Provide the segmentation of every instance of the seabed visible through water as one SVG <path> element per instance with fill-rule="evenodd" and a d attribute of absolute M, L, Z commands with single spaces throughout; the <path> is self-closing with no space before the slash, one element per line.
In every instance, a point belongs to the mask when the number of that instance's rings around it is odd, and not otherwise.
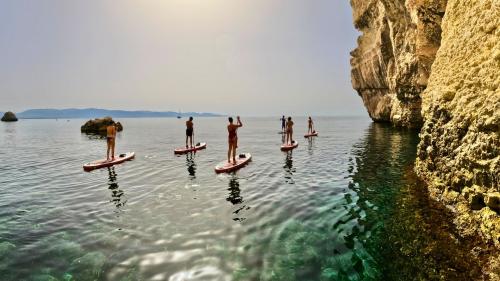
<path fill-rule="evenodd" d="M 319 137 L 308 140 L 297 137 L 299 148 L 287 153 L 280 152 L 281 136 L 277 132 L 279 121 L 272 118 L 251 118 L 244 120 L 245 127 L 239 130 L 240 152 L 252 152 L 253 160 L 248 166 L 234 174 L 216 175 L 212 168 L 224 158 L 226 151 L 225 118 L 202 118 L 195 120 L 196 141 L 207 141 L 207 149 L 194 154 L 174 156 L 173 149 L 183 144 L 183 121 L 174 119 L 123 119 L 124 131 L 118 136 L 117 147 L 120 152 L 136 151 L 136 159 L 121 165 L 88 173 L 82 172 L 82 163 L 102 157 L 105 146 L 104 140 L 79 134 L 79 127 L 84 120 L 57 122 L 53 120 L 22 120 L 14 124 L 0 124 L 0 154 L 2 159 L 0 182 L 0 280 L 286 280 L 473 280 L 481 277 L 482 255 L 471 256 L 470 252 L 479 242 L 460 238 L 454 230 L 451 212 L 429 198 L 426 188 L 412 173 L 418 139 L 417 132 L 396 129 L 361 118 L 324 118 L 315 119 Z M 296 118 L 296 128 L 306 128 L 306 119 Z"/>

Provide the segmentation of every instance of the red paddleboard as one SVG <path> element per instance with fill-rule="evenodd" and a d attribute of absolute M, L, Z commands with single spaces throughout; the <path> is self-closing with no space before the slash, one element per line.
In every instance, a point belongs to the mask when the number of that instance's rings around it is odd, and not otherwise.
<path fill-rule="evenodd" d="M 304 137 L 306 138 L 311 137 L 318 136 L 318 132 L 314 132 L 310 134 L 305 134 Z"/>
<path fill-rule="evenodd" d="M 298 143 L 299 142 L 295 141 L 294 140 L 292 145 L 288 144 L 284 144 L 281 146 L 281 150 L 284 151 L 288 151 L 296 148 L 297 146 L 298 148 Z"/>
<path fill-rule="evenodd" d="M 250 162 L 252 157 L 250 153 L 246 153 L 244 154 L 240 154 L 236 159 L 236 164 L 232 163 L 228 163 L 227 161 L 224 161 L 218 164 L 215 168 L 215 172 L 218 173 L 227 173 L 238 170 Z"/>
<path fill-rule="evenodd" d="M 125 161 L 133 159 L 135 157 L 135 153 L 133 152 L 128 152 L 124 154 L 121 154 L 117 157 L 116 157 L 112 160 L 103 159 L 88 163 L 83 165 L 84 170 L 86 171 L 90 171 L 96 169 L 107 167 L 108 167 L 125 162 Z"/>
<path fill-rule="evenodd" d="M 178 148 L 174 150 L 174 154 L 183 154 L 191 152 L 194 152 L 203 149 L 205 149 L 207 145 L 206 143 L 198 143 L 197 145 L 192 148 Z"/>

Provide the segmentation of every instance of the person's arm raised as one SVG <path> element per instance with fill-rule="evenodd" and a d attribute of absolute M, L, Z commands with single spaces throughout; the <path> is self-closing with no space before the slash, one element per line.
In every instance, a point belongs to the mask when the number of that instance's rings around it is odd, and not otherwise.
<path fill-rule="evenodd" d="M 237 116 L 238 127 L 242 127 L 243 125 L 239 116 Z"/>

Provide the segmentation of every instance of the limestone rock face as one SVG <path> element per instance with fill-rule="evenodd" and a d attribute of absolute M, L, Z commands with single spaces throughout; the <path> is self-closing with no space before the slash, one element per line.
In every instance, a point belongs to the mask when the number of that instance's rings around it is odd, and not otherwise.
<path fill-rule="evenodd" d="M 1 119 L 1 121 L 8 122 L 13 122 L 18 121 L 18 120 L 15 114 L 14 113 L 9 111 L 8 113 L 7 111 Z"/>
<path fill-rule="evenodd" d="M 449 189 L 459 193 L 458 199 L 450 204 L 457 213 L 456 221 L 463 233 L 478 234 L 490 243 L 500 247 L 500 208 L 499 204 L 500 176 L 500 0 L 449 0 L 442 24 L 442 35 L 441 46 L 436 56 L 426 90 L 422 94 L 422 112 L 424 120 L 416 165 L 417 173 L 436 190 L 435 197 L 440 200 Z"/>
<path fill-rule="evenodd" d="M 441 36 L 441 21 L 445 11 L 447 0 L 351 0 L 355 27 L 363 33 L 358 39 L 358 47 L 351 52 L 351 78 L 353 87 L 361 97 L 370 116 L 374 121 L 383 122 L 391 122 L 397 126 L 412 127 L 420 127 L 422 123 L 421 113 L 421 93 L 426 88 L 431 67 L 440 44 Z"/>
<path fill-rule="evenodd" d="M 84 133 L 89 134 L 93 134 L 106 135 L 107 130 L 107 126 L 114 124 L 116 124 L 118 132 L 123 130 L 123 127 L 120 122 L 117 122 L 113 121 L 111 117 L 103 117 L 105 118 L 96 119 L 87 121 L 84 125 L 81 126 L 81 132 Z"/>

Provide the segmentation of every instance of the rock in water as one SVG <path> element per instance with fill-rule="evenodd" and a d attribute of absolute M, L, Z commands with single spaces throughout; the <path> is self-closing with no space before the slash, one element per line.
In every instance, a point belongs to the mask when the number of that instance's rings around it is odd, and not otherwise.
<path fill-rule="evenodd" d="M 100 118 L 92 120 L 87 121 L 81 128 L 81 132 L 83 133 L 90 134 L 94 134 L 105 135 L 107 126 L 114 124 L 116 124 L 118 132 L 123 130 L 123 127 L 120 122 L 116 122 L 110 117 L 103 117 L 105 118 Z"/>
<path fill-rule="evenodd" d="M 8 122 L 13 122 L 18 121 L 18 120 L 16 116 L 13 112 L 9 111 L 5 113 L 1 120 L 1 121 Z"/>
<path fill-rule="evenodd" d="M 98 280 L 100 275 L 102 274 L 103 267 L 106 261 L 106 256 L 100 252 L 89 252 L 83 256 L 74 260 L 71 264 L 70 271 L 72 275 L 75 279 L 73 280 L 89 281 Z"/>

